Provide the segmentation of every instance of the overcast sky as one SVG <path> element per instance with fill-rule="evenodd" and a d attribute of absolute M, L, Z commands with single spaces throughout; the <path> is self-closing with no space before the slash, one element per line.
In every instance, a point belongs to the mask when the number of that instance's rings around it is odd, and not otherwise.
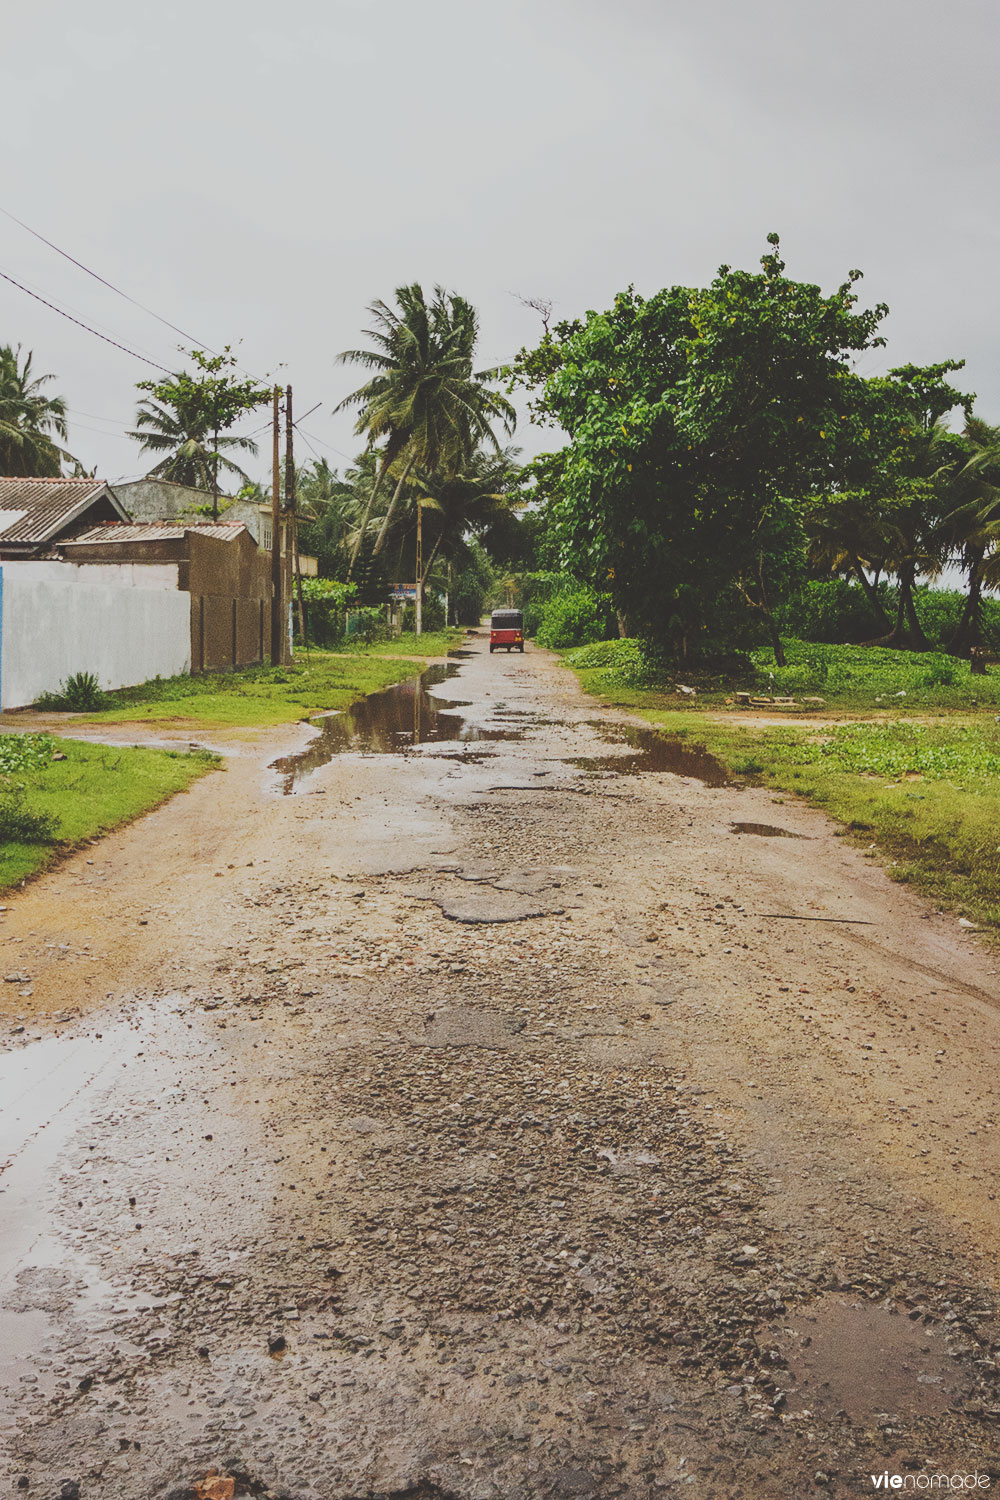
<path fill-rule="evenodd" d="M 511 294 L 549 298 L 562 318 L 607 305 L 619 288 L 706 283 L 721 262 L 753 266 L 771 229 L 779 230 L 789 275 L 833 288 L 857 265 L 864 299 L 889 303 L 888 349 L 866 359 L 864 371 L 962 356 L 983 417 L 1000 423 L 997 147 L 997 11 L 994 0 L 702 0 L 245 0 L 179 0 L 165 9 L 123 0 L 6 8 L 2 70 L 4 165 L 0 205 L 209 347 L 236 342 L 249 370 L 293 382 L 297 413 L 323 403 L 302 425 L 335 464 L 359 450 L 349 419 L 331 409 L 362 377 L 334 362 L 338 350 L 358 344 L 368 302 L 413 279 L 459 291 L 481 309 L 483 363 L 503 361 L 540 334 L 538 319 Z M 71 407 L 71 450 L 107 478 L 138 474 L 150 465 L 122 431 L 134 421 L 134 382 L 153 372 L 0 280 L 0 343 L 25 344 Z M 178 367 L 177 337 L 0 216 L 0 270 L 164 365 Z M 529 455 L 553 442 L 523 422 L 517 440 Z"/>

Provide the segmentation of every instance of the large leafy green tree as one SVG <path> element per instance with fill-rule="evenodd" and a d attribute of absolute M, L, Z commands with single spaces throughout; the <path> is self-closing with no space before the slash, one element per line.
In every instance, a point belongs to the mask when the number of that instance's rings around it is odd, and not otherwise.
<path fill-rule="evenodd" d="M 722 267 L 709 288 L 673 286 L 646 300 L 631 289 L 619 295 L 610 310 L 557 326 L 534 350 L 520 352 L 512 370 L 513 382 L 532 390 L 534 417 L 562 427 L 569 437 L 550 514 L 565 568 L 611 594 L 626 628 L 671 638 L 680 652 L 696 632 L 707 630 L 714 601 L 753 565 L 762 532 L 779 530 L 774 513 L 788 500 L 829 488 L 843 466 L 859 421 L 853 357 L 883 342 L 877 331 L 887 309 L 857 310 L 856 271 L 832 294 L 785 277 L 776 234 L 756 273 Z"/>
<path fill-rule="evenodd" d="M 235 373 L 236 361 L 228 346 L 222 354 L 210 356 L 199 350 L 189 351 L 197 372 L 181 371 L 162 381 L 139 381 L 137 388 L 150 394 L 139 402 L 135 429 L 128 434 L 142 445 L 142 452 L 162 455 L 149 473 L 212 493 L 213 513 L 218 514 L 219 470 L 247 482 L 247 475 L 226 452 L 256 453 L 257 445 L 250 437 L 234 435 L 228 431 L 241 417 L 271 399 L 271 389 L 251 379 L 238 379 Z"/>
<path fill-rule="evenodd" d="M 68 456 L 55 440 L 67 438 L 66 407 L 62 397 L 46 395 L 44 389 L 55 377 L 51 375 L 33 375 L 31 350 L 22 355 L 20 344 L 16 347 L 0 345 L 0 474 L 12 477 L 57 477 L 60 473 L 62 459 Z"/>
<path fill-rule="evenodd" d="M 371 514 L 387 477 L 395 475 L 395 488 L 374 545 L 376 553 L 384 545 L 398 504 L 413 468 L 444 474 L 456 472 L 481 443 L 501 449 L 491 424 L 498 420 L 509 434 L 514 429 L 514 409 L 502 394 L 491 388 L 496 371 L 474 369 L 478 322 L 475 310 L 465 299 L 438 286 L 429 303 L 420 284 L 397 288 L 394 308 L 380 300 L 370 306 L 374 325 L 365 331 L 373 347 L 342 352 L 340 361 L 357 364 L 373 372 L 368 381 L 342 401 L 337 409 L 357 407 L 355 431 L 380 451 L 379 467 L 349 562 L 352 570 L 363 543 Z"/>

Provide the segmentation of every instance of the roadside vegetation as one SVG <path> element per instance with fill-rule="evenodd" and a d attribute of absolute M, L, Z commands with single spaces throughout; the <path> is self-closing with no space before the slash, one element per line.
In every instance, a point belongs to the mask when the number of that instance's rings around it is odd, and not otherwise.
<path fill-rule="evenodd" d="M 275 668 L 257 667 L 226 673 L 156 679 L 140 685 L 102 694 L 99 709 L 74 720 L 78 723 L 137 722 L 168 725 L 189 722 L 205 730 L 213 728 L 260 727 L 303 720 L 319 712 L 345 708 L 365 695 L 417 674 L 427 658 L 445 654 L 461 638 L 462 632 L 454 629 L 416 636 L 403 635 L 336 653 L 316 650 L 300 652 L 294 663 Z M 39 707 L 62 709 L 62 702 L 57 696 Z"/>
<path fill-rule="evenodd" d="M 146 813 L 220 764 L 216 757 L 205 752 L 184 753 L 155 749 L 107 747 L 43 734 L 0 734 L 0 890 L 6 890 L 47 867 L 59 856 Z"/>

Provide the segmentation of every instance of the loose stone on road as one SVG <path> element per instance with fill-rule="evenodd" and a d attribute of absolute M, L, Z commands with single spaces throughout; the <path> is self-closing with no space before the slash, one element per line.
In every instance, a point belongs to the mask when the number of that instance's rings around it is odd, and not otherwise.
<path fill-rule="evenodd" d="M 451 664 L 310 730 L 269 731 L 182 797 L 8 899 L 0 1055 L 0 1474 L 12 1494 L 149 1497 L 577 1497 L 858 1495 L 885 1469 L 1000 1472 L 994 1078 L 1000 1041 L 993 955 L 843 842 L 824 817 L 763 790 L 732 787 L 712 757 L 598 709 L 546 652 L 491 658 L 477 633 Z"/>

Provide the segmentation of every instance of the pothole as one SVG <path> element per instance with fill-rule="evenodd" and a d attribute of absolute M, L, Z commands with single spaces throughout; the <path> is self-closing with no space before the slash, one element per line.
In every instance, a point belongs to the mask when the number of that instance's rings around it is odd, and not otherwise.
<path fill-rule="evenodd" d="M 797 833 L 774 825 L 752 822 L 731 822 L 730 827 L 730 832 L 739 835 L 754 835 L 764 837 L 779 837 L 795 839 L 806 839 L 810 836 Z"/>
<path fill-rule="evenodd" d="M 339 755 L 349 753 L 387 754 L 409 752 L 417 746 L 451 741 L 472 742 L 520 739 L 520 730 L 504 727 L 490 727 L 476 723 L 455 711 L 461 703 L 433 697 L 427 689 L 453 678 L 460 668 L 456 665 L 431 667 L 420 675 L 360 700 L 342 713 L 320 716 L 310 722 L 318 733 L 304 751 L 275 760 L 270 767 L 280 775 L 282 792 L 287 795 L 301 791 L 304 780 Z"/>
<path fill-rule="evenodd" d="M 662 734 L 655 730 L 629 725 L 614 725 L 597 721 L 589 726 L 596 729 L 604 740 L 622 747 L 620 754 L 574 757 L 568 762 L 580 769 L 628 774 L 655 772 L 667 773 L 698 780 L 710 787 L 720 788 L 729 785 L 729 780 L 724 766 L 702 746 L 690 744 L 687 740 Z"/>
<path fill-rule="evenodd" d="M 968 1392 L 969 1382 L 958 1362 L 951 1357 L 943 1332 L 886 1305 L 829 1296 L 788 1319 L 775 1342 L 787 1362 L 789 1378 L 787 1394 L 789 1410 L 809 1410 L 817 1419 L 828 1419 L 845 1410 L 856 1421 L 882 1413 L 910 1416 L 938 1416 Z"/>

